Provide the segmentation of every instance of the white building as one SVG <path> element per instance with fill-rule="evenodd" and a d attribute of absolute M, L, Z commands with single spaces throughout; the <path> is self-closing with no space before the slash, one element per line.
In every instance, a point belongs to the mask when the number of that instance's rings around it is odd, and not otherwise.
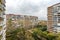
<path fill-rule="evenodd" d="M 48 31 L 52 32 L 50 31 L 60 32 L 60 3 L 58 3 L 49 7 L 48 8 Z"/>
<path fill-rule="evenodd" d="M 0 40 L 6 40 L 5 38 L 6 32 L 5 34 L 6 29 L 6 25 L 5 14 L 5 0 L 0 0 L 0 37 L 1 35 Z"/>

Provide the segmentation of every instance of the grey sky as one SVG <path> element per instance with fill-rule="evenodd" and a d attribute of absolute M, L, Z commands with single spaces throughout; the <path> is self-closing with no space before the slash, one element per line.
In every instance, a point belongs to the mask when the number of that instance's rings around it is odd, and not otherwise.
<path fill-rule="evenodd" d="M 11 13 L 16 14 L 29 15 L 38 16 L 40 20 L 47 20 L 47 7 L 60 2 L 60 0 L 6 0 L 6 12 L 7 14 Z"/>

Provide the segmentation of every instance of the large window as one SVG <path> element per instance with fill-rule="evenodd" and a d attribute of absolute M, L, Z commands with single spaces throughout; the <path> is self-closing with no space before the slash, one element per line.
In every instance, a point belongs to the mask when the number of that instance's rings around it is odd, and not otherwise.
<path fill-rule="evenodd" d="M 57 7 L 53 7 L 53 13 L 56 13 L 57 11 Z"/>
<path fill-rule="evenodd" d="M 56 7 L 59 9 L 57 10 L 60 10 L 60 6 Z"/>
<path fill-rule="evenodd" d="M 60 23 L 60 13 L 58 13 L 58 23 Z"/>

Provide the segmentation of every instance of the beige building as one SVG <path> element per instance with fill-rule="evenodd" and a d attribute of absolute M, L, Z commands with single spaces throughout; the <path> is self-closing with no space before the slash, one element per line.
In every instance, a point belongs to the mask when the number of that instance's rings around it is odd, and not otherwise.
<path fill-rule="evenodd" d="M 49 33 L 50 32 L 60 32 L 60 3 L 58 3 L 49 7 L 48 8 L 48 16 L 47 14 L 48 18 L 48 23 L 47 24 Z"/>
<path fill-rule="evenodd" d="M 0 40 L 7 40 L 5 38 L 6 32 L 5 34 L 6 28 L 5 30 L 6 26 L 6 24 L 5 20 L 6 22 L 5 17 L 5 0 L 0 0 Z"/>
<path fill-rule="evenodd" d="M 38 24 L 38 17 L 34 16 L 21 15 L 11 14 L 6 14 L 7 26 L 8 28 L 8 20 L 11 19 L 12 19 L 13 26 L 16 28 L 19 27 L 28 28 L 26 29 L 32 28 Z"/>

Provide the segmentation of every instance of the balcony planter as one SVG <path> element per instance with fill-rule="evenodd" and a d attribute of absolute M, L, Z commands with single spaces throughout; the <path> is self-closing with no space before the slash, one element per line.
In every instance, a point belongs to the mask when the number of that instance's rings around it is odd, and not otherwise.
<path fill-rule="evenodd" d="M 0 22 L 3 21 L 4 18 L 0 17 Z"/>
<path fill-rule="evenodd" d="M 2 36 L 1 34 L 0 36 L 0 40 L 1 40 Z"/>
<path fill-rule="evenodd" d="M 2 28 L 2 27 L 1 25 L 0 28 L 0 32 Z"/>

